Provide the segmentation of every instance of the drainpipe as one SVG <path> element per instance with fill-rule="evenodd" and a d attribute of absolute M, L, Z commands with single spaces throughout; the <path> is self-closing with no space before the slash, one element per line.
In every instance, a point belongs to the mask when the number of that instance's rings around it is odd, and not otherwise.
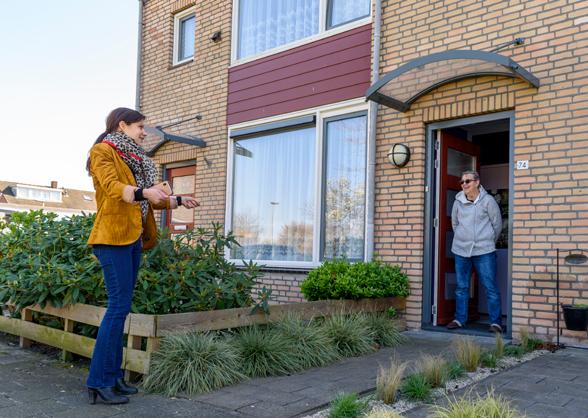
<path fill-rule="evenodd" d="M 366 210 L 367 216 L 365 232 L 366 240 L 365 252 L 367 261 L 373 259 L 374 249 L 374 224 L 375 202 L 375 175 L 376 153 L 376 127 L 378 104 L 373 101 L 369 101 L 369 130 L 367 152 L 368 167 L 366 185 Z M 371 83 L 376 82 L 379 78 L 380 57 L 382 0 L 375 0 L 375 13 L 373 30 L 374 36 Z"/>
<path fill-rule="evenodd" d="M 139 0 L 139 5 L 138 28 L 138 38 L 137 61 L 136 86 L 136 90 L 135 107 L 137 111 L 141 111 L 141 105 L 140 101 L 141 93 L 141 70 L 142 48 L 142 26 L 144 2 L 143 0 Z"/>

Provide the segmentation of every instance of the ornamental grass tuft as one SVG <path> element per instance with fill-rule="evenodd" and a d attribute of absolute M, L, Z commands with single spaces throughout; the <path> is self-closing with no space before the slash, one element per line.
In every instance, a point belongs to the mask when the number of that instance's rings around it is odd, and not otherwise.
<path fill-rule="evenodd" d="M 366 318 L 364 314 L 355 313 L 347 314 L 337 314 L 325 319 L 321 325 L 322 330 L 330 339 L 337 349 L 340 354 L 345 357 L 351 357 L 365 354 L 374 350 L 374 333 L 366 324 Z"/>
<path fill-rule="evenodd" d="M 244 327 L 235 332 L 231 340 L 241 359 L 240 370 L 246 375 L 250 377 L 262 377 L 287 374 L 304 369 L 299 357 L 293 351 L 290 342 L 282 337 L 283 336 L 272 327 L 253 325 L 255 326 Z"/>
<path fill-rule="evenodd" d="M 449 380 L 453 380 L 457 379 L 461 377 L 465 374 L 465 370 L 463 366 L 460 362 L 456 361 L 452 361 L 447 364 L 447 372 L 448 378 Z"/>
<path fill-rule="evenodd" d="M 511 407 L 510 403 L 500 396 L 494 396 L 493 392 L 489 391 L 484 398 L 477 394 L 475 399 L 472 400 L 471 393 L 459 399 L 448 399 L 447 406 L 436 405 L 432 416 L 434 418 L 521 418 L 524 416 Z"/>
<path fill-rule="evenodd" d="M 376 411 L 373 411 L 364 417 L 366 418 L 402 418 L 402 415 L 394 411 L 389 411 L 380 410 Z"/>
<path fill-rule="evenodd" d="M 503 337 L 500 333 L 496 333 L 495 336 L 495 346 L 494 353 L 497 359 L 504 357 L 504 350 L 505 346 Z"/>
<path fill-rule="evenodd" d="M 386 347 L 391 347 L 396 346 L 405 342 L 406 338 L 396 327 L 387 313 L 372 313 L 366 315 L 367 326 L 374 332 L 374 341 L 381 346 Z"/>
<path fill-rule="evenodd" d="M 480 345 L 470 338 L 458 338 L 454 344 L 456 358 L 458 362 L 462 364 L 466 371 L 470 372 L 474 372 L 476 370 L 480 363 L 482 353 L 482 349 Z"/>
<path fill-rule="evenodd" d="M 368 407 L 368 402 L 359 400 L 356 394 L 345 394 L 343 393 L 338 395 L 331 403 L 328 418 L 359 418 L 365 413 Z"/>
<path fill-rule="evenodd" d="M 293 356 L 302 369 L 306 369 L 316 367 L 321 367 L 334 362 L 341 358 L 335 346 L 332 341 L 324 332 L 314 320 L 303 320 L 299 317 L 295 315 L 287 315 L 285 318 L 274 324 L 275 330 L 288 345 Z"/>
<path fill-rule="evenodd" d="M 149 375 L 145 379 L 144 384 L 145 390 L 164 393 L 169 396 L 173 396 L 181 392 L 185 392 L 189 395 L 195 395 L 218 389 L 225 386 L 233 384 L 246 378 L 239 370 L 240 359 L 235 349 L 227 342 L 214 334 L 198 333 L 177 333 L 163 339 L 160 349 L 153 354 Z"/>
<path fill-rule="evenodd" d="M 433 388 L 443 387 L 448 378 L 447 361 L 443 356 L 439 355 L 434 356 L 432 355 L 423 355 L 420 360 L 420 371 Z"/>
<path fill-rule="evenodd" d="M 393 359 L 389 368 L 385 368 L 380 366 L 376 380 L 376 398 L 387 404 L 391 404 L 396 402 L 407 365 L 405 362 L 401 363 Z"/>

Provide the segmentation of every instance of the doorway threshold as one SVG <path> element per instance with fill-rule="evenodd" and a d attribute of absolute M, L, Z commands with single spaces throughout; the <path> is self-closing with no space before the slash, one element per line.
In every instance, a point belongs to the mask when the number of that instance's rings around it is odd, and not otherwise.
<path fill-rule="evenodd" d="M 494 337 L 493 333 L 487 331 L 487 325 L 483 324 L 476 326 L 476 324 L 470 325 L 464 328 L 457 329 L 451 330 L 447 329 L 446 326 L 434 326 L 430 324 L 421 324 L 421 329 L 429 331 L 451 334 L 465 336 L 477 336 L 493 338 Z M 511 342 L 512 340 L 510 333 L 505 332 L 501 335 L 506 342 Z M 484 325 L 483 329 L 480 325 Z"/>

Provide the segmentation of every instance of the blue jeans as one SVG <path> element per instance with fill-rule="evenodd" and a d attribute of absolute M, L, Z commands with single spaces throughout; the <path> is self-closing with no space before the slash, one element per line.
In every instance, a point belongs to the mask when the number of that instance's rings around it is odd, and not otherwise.
<path fill-rule="evenodd" d="M 99 388 L 114 387 L 116 379 L 124 377 L 121 367 L 123 352 L 123 338 L 124 324 L 127 316 L 131 309 L 132 295 L 138 274 L 142 254 L 141 239 L 132 244 L 123 246 L 99 245 L 94 245 L 93 252 L 99 260 L 103 270 L 105 284 L 108 296 L 108 306 L 99 329 L 93 353 L 87 384 L 89 388 Z"/>
<path fill-rule="evenodd" d="M 501 297 L 499 289 L 496 283 L 496 251 L 491 253 L 469 257 L 463 257 L 455 254 L 455 265 L 457 285 L 455 293 L 456 297 L 456 308 L 455 319 L 465 326 L 467 319 L 469 295 L 469 288 L 472 271 L 472 266 L 476 270 L 479 281 L 485 288 L 487 297 L 489 314 L 491 323 L 502 326 Z"/>

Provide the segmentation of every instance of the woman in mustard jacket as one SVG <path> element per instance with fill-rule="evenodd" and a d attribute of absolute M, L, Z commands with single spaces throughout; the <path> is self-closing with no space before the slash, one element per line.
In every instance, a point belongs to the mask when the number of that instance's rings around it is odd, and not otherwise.
<path fill-rule="evenodd" d="M 181 205 L 191 209 L 199 205 L 192 197 L 169 196 L 160 188 L 154 187 L 157 177 L 157 168 L 140 145 L 146 136 L 144 128 L 145 116 L 135 110 L 124 108 L 117 108 L 108 115 L 106 122 L 106 131 L 98 137 L 90 151 L 87 167 L 96 191 L 97 215 L 88 241 L 101 264 L 108 296 L 108 306 L 100 326 L 93 353 L 87 384 L 90 403 L 94 404 L 99 396 L 104 403 L 113 404 L 128 403 L 128 395 L 137 393 L 137 389 L 126 384 L 121 367 L 123 348 L 123 327 L 131 306 L 133 289 L 137 279 L 142 250 L 155 246 L 157 229 L 152 209 L 174 209 Z"/>

